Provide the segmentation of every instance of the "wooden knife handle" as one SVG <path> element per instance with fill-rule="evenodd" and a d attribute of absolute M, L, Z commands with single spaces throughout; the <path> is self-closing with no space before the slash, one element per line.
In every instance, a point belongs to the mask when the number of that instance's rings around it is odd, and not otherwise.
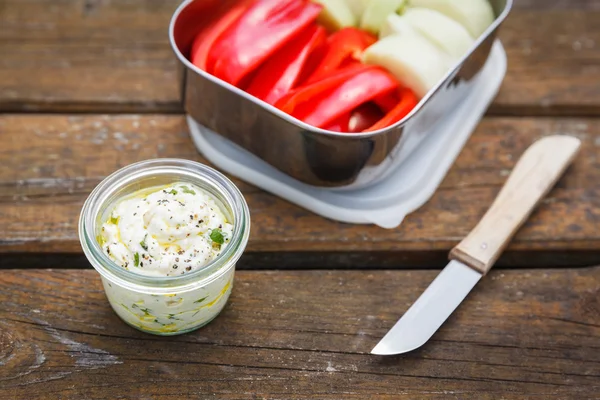
<path fill-rule="evenodd" d="M 531 145 L 520 158 L 494 202 L 477 225 L 450 253 L 450 259 L 458 260 L 485 275 L 491 268 L 514 234 L 529 216 L 534 208 L 553 186 L 573 160 L 579 149 L 581 143 L 579 139 L 568 136 L 557 135 L 543 138 Z"/>

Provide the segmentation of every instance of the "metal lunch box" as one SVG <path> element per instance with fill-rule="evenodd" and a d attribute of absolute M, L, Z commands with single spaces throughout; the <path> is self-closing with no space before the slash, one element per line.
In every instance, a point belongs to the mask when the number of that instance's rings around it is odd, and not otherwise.
<path fill-rule="evenodd" d="M 489 0 L 497 17 L 493 23 L 475 43 L 473 47 L 419 103 L 404 119 L 389 127 L 369 133 L 342 133 L 329 131 L 311 126 L 297 119 L 194 66 L 187 58 L 192 42 L 199 31 L 212 18 L 237 0 L 185 0 L 172 15 L 169 32 L 171 45 L 179 61 L 181 98 L 186 112 L 200 124 L 235 143 L 281 171 L 300 181 L 314 186 L 347 189 L 363 188 L 377 182 L 396 169 L 420 143 L 427 133 L 443 122 L 443 116 L 451 112 L 454 108 L 476 84 L 479 73 L 487 60 L 498 29 L 512 8 L 512 0 Z"/>

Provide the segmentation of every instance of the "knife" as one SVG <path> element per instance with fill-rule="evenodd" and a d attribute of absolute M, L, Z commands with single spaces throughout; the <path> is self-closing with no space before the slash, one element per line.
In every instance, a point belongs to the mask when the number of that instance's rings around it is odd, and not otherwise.
<path fill-rule="evenodd" d="M 534 208 L 553 186 L 576 156 L 581 144 L 579 139 L 563 135 L 547 136 L 537 141 L 528 148 L 519 160 L 492 205 L 472 231 L 450 252 L 449 263 L 417 300 L 373 349 L 370 353 L 380 355 L 394 355 L 411 351 L 423 345 L 436 331 L 465 298 L 474 286 L 491 268 L 518 229 L 526 220 Z"/>

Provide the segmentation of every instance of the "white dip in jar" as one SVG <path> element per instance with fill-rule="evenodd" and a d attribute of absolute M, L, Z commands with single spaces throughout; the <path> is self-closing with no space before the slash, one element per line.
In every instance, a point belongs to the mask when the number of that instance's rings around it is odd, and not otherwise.
<path fill-rule="evenodd" d="M 101 275 L 107 297 L 114 310 L 125 322 L 145 332 L 162 335 L 171 335 L 185 333 L 205 325 L 218 315 L 225 305 L 232 288 L 235 264 L 244 250 L 248 240 L 250 223 L 248 207 L 239 190 L 223 175 L 211 168 L 192 161 L 172 159 L 158 159 L 133 164 L 114 173 L 96 187 L 82 208 L 79 230 L 81 244 L 89 261 Z"/>

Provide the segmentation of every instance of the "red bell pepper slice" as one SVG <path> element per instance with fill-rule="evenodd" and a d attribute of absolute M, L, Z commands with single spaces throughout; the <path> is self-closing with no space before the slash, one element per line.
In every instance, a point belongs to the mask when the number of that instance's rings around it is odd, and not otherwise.
<path fill-rule="evenodd" d="M 357 132 L 361 132 L 370 127 L 380 120 L 385 115 L 378 106 L 371 102 L 364 104 L 360 106 L 351 113 L 348 123 L 348 129 L 346 132 L 354 133 Z"/>
<path fill-rule="evenodd" d="M 247 75 L 304 29 L 316 19 L 322 9 L 320 5 L 302 0 L 258 0 L 222 35 L 218 39 L 210 51 L 208 59 L 208 69 L 210 73 L 232 84 L 236 85 Z"/>
<path fill-rule="evenodd" d="M 377 67 L 363 72 L 358 73 L 352 76 L 338 86 L 320 96 L 316 97 L 296 108 L 292 115 L 297 118 L 313 126 L 321 128 L 327 125 L 341 115 L 371 100 L 375 97 L 384 93 L 394 90 L 398 87 L 398 82 L 388 72 L 381 68 Z"/>
<path fill-rule="evenodd" d="M 369 33 L 352 27 L 347 27 L 336 32 L 329 36 L 325 45 L 324 56 L 311 75 L 307 80 L 308 83 L 314 82 L 318 80 L 352 60 L 359 61 L 362 53 L 366 48 L 377 41 L 376 37 Z"/>
<path fill-rule="evenodd" d="M 400 91 L 388 93 L 377 97 L 373 99 L 373 102 L 386 114 L 396 107 L 400 101 L 400 96 L 399 98 Z"/>
<path fill-rule="evenodd" d="M 315 48 L 325 41 L 326 37 L 326 32 L 325 28 L 315 25 L 311 25 L 290 43 L 269 58 L 258 70 L 246 91 L 251 94 L 270 104 L 273 104 L 292 89 L 296 84 L 302 72 L 309 57 Z"/>
<path fill-rule="evenodd" d="M 323 129 L 326 129 L 332 131 L 347 133 L 354 133 L 361 132 L 374 124 L 381 119 L 384 115 L 380 109 L 373 102 L 368 102 L 358 107 L 350 113 L 346 113 L 339 117 Z"/>
<path fill-rule="evenodd" d="M 191 61 L 194 65 L 203 70 L 207 71 L 207 65 L 208 55 L 210 50 L 216 41 L 234 22 L 238 20 L 245 10 L 249 8 L 249 3 L 246 1 L 236 5 L 225 13 L 224 15 L 214 21 L 198 33 L 192 45 L 190 56 Z"/>
<path fill-rule="evenodd" d="M 324 129 L 331 131 L 340 132 L 348 132 L 350 131 L 349 126 L 350 119 L 351 117 L 350 113 L 345 113 L 347 114 L 342 115 L 332 122 L 327 126 Z"/>
<path fill-rule="evenodd" d="M 293 115 L 296 109 L 301 105 L 309 101 L 338 86 L 356 74 L 377 68 L 377 67 L 369 65 L 357 64 L 336 71 L 328 76 L 317 82 L 310 84 L 301 86 L 291 91 L 276 102 L 275 106 L 288 114 Z"/>
<path fill-rule="evenodd" d="M 389 112 L 380 120 L 369 128 L 364 130 L 364 132 L 368 132 L 373 131 L 384 128 L 393 124 L 399 121 L 407 115 L 417 104 L 418 100 L 415 94 L 411 91 L 407 89 L 402 89 L 400 97 L 400 102 Z"/>

